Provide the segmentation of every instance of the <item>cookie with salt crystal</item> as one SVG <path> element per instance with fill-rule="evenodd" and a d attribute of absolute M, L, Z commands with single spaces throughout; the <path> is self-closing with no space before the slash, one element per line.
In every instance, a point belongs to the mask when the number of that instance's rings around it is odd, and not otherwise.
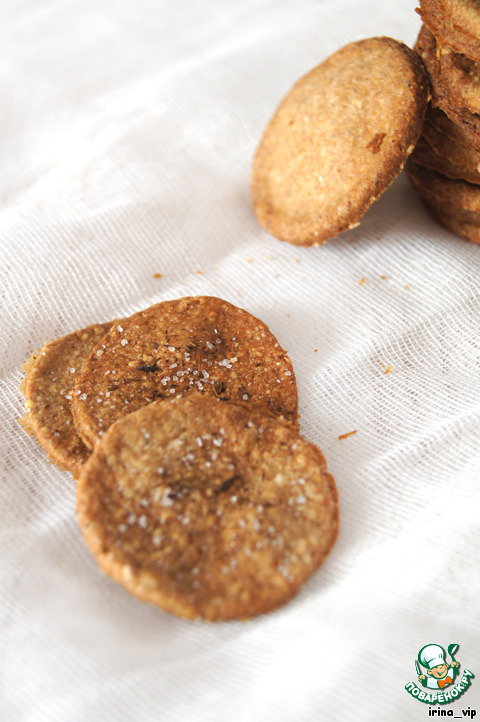
<path fill-rule="evenodd" d="M 78 434 L 74 424 L 70 404 L 73 387 L 83 365 L 94 347 L 105 336 L 111 325 L 110 323 L 92 325 L 88 327 L 47 343 L 23 365 L 27 375 L 22 385 L 27 413 L 22 420 L 22 425 L 35 436 L 52 461 L 76 476 L 90 453 Z"/>
<path fill-rule="evenodd" d="M 244 619 L 272 610 L 288 601 L 323 561 L 334 544 L 338 525 L 337 491 L 319 449 L 305 440 L 288 424 L 277 418 L 207 396 L 190 396 L 155 402 L 114 423 L 97 445 L 83 470 L 77 489 L 77 512 L 83 535 L 102 570 L 140 599 L 178 616 L 211 620 Z"/>
<path fill-rule="evenodd" d="M 110 331 L 92 352 L 77 380 L 72 403 L 75 424 L 86 444 L 91 448 L 115 420 L 159 398 L 169 399 L 194 392 L 213 396 L 219 399 L 235 401 L 280 416 L 297 425 L 298 409 L 297 387 L 291 361 L 267 326 L 248 312 L 216 297 L 198 296 L 162 302 L 113 325 Z"/>
<path fill-rule="evenodd" d="M 254 158 L 252 178 L 252 203 L 258 219 L 268 232 L 282 240 L 305 246 L 317 245 L 358 224 L 362 216 L 399 173 L 417 141 L 423 124 L 429 93 L 428 80 L 418 56 L 404 44 L 386 36 L 358 41 L 345 46 L 299 80 L 285 97 L 267 126 Z"/>
<path fill-rule="evenodd" d="M 420 8 L 419 12 L 423 21 L 434 35 L 457 53 L 460 53 L 480 63 L 480 6 L 477 0 L 420 0 Z"/>

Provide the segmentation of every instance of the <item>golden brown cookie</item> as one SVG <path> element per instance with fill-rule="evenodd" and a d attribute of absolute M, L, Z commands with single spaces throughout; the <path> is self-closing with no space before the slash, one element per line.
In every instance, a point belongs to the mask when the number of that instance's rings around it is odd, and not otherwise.
<path fill-rule="evenodd" d="M 27 414 L 21 421 L 28 431 L 33 433 L 52 461 L 76 476 L 90 453 L 81 440 L 74 425 L 70 403 L 73 387 L 83 365 L 95 345 L 104 337 L 111 325 L 110 323 L 92 325 L 88 327 L 47 343 L 25 363 L 24 368 L 27 374 L 22 386 Z"/>
<path fill-rule="evenodd" d="M 439 172 L 453 179 L 462 179 L 468 181 L 473 184 L 480 184 L 480 171 L 473 167 L 468 167 L 464 165 L 460 165 L 437 153 L 423 135 L 416 146 L 412 156 L 413 161 L 432 170 Z"/>
<path fill-rule="evenodd" d="M 464 107 L 477 115 L 480 111 L 480 65 L 474 61 L 460 54 L 455 53 L 448 47 L 440 43 L 424 24 L 419 33 L 416 47 L 428 71 L 433 88 L 438 90 L 441 95 L 448 99 L 448 103 L 453 106 Z"/>
<path fill-rule="evenodd" d="M 447 136 L 433 126 L 434 125 L 426 121 L 422 133 L 423 138 L 428 142 L 435 152 L 445 158 L 454 165 L 465 169 L 476 178 L 480 178 L 480 151 L 452 140 Z"/>
<path fill-rule="evenodd" d="M 406 171 L 412 184 L 420 196 L 432 209 L 444 214 L 454 217 L 461 221 L 476 224 L 480 224 L 480 213 L 466 209 L 456 205 L 447 197 L 435 191 L 438 186 L 442 186 L 441 181 L 435 182 L 435 177 L 442 178 L 453 183 L 458 181 L 456 181 L 426 168 L 419 166 L 415 163 L 407 163 L 406 167 Z M 428 179 L 434 176 L 433 182 L 429 184 Z M 480 186 L 476 187 L 480 190 Z"/>
<path fill-rule="evenodd" d="M 480 186 L 469 183 L 460 179 L 452 179 L 442 174 L 419 165 L 412 159 L 406 164 L 406 172 L 412 183 L 421 196 L 431 206 L 448 215 L 452 215 L 458 219 L 469 223 L 480 224 Z"/>
<path fill-rule="evenodd" d="M 480 244 L 480 225 L 465 222 L 451 215 L 441 212 L 438 208 L 434 208 L 427 203 L 424 203 L 425 207 L 432 217 L 436 221 L 445 228 L 461 238 L 476 244 Z"/>
<path fill-rule="evenodd" d="M 477 151 L 480 151 L 480 137 L 471 133 L 467 130 L 453 121 L 439 108 L 429 104 L 427 109 L 426 120 L 440 132 L 447 136 L 451 140 L 456 143 L 459 143 L 467 147 L 472 148 Z"/>
<path fill-rule="evenodd" d="M 86 541 L 103 570 L 141 600 L 150 602 L 175 615 L 210 620 L 245 619 L 271 610 L 288 601 L 325 558 L 336 539 L 338 522 L 337 495 L 333 478 L 327 473 L 324 458 L 316 447 L 299 436 L 292 426 L 278 419 L 211 397 L 193 395 L 168 402 L 158 401 L 140 409 L 115 423 L 98 443 L 83 470 L 78 486 L 78 517 Z"/>
<path fill-rule="evenodd" d="M 480 141 L 480 115 L 467 107 L 458 103 L 455 97 L 451 96 L 452 84 L 445 83 L 445 78 L 441 74 L 435 38 L 426 26 L 422 26 L 415 45 L 415 50 L 422 59 L 431 83 L 432 105 L 441 108 L 453 122 L 461 127 L 463 131 L 470 139 L 470 145 L 478 145 Z"/>
<path fill-rule="evenodd" d="M 399 173 L 420 135 L 429 94 L 428 80 L 416 54 L 405 45 L 389 37 L 367 39 L 347 45 L 299 80 L 282 101 L 266 129 L 255 156 L 252 177 L 252 202 L 257 217 L 266 230 L 278 238 L 299 245 L 317 245 L 356 225 L 367 210 Z"/>
<path fill-rule="evenodd" d="M 266 325 L 244 310 L 216 297 L 197 296 L 162 302 L 113 325 L 109 333 L 91 354 L 77 380 L 72 408 L 77 429 L 87 445 L 92 447 L 115 420 L 158 398 L 168 398 L 193 392 L 211 395 L 223 400 L 235 401 L 282 416 L 293 424 L 297 424 L 298 400 L 295 378 L 291 362 Z"/>
<path fill-rule="evenodd" d="M 420 14 L 424 23 L 429 27 L 430 31 L 446 45 L 453 49 L 456 53 L 460 53 L 480 63 L 480 6 L 477 0 L 420 0 Z"/>

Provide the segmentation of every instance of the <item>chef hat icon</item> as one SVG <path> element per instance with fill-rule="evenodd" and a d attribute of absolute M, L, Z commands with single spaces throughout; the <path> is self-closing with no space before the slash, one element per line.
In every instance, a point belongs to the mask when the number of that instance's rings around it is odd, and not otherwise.
<path fill-rule="evenodd" d="M 421 664 L 429 670 L 437 666 L 438 665 L 445 664 L 445 650 L 440 645 L 430 644 L 423 647 L 418 654 L 418 659 Z"/>

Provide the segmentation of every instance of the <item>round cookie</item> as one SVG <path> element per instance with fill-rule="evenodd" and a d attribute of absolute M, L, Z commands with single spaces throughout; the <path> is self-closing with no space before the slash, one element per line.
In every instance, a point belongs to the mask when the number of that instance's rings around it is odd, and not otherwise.
<path fill-rule="evenodd" d="M 436 176 L 441 177 L 441 175 L 435 172 L 417 165 L 416 163 L 407 163 L 406 170 L 408 176 L 412 184 L 419 194 L 422 199 L 434 210 L 449 216 L 452 216 L 463 222 L 475 224 L 480 224 L 480 213 L 466 209 L 456 205 L 447 197 L 443 194 L 439 194 L 436 190 L 436 186 L 441 186 L 441 183 L 435 183 L 435 178 L 432 183 L 428 182 L 430 176 Z M 454 181 L 445 177 L 446 181 Z"/>
<path fill-rule="evenodd" d="M 414 157 L 407 164 L 406 169 L 410 178 L 414 178 L 417 184 L 428 189 L 439 198 L 449 202 L 459 208 L 472 213 L 474 217 L 480 213 L 480 186 L 460 179 L 452 179 L 440 173 L 429 169 L 414 162 Z"/>
<path fill-rule="evenodd" d="M 428 81 L 418 56 L 404 44 L 387 37 L 379 37 L 352 43 L 344 47 L 299 80 L 285 97 L 267 126 L 254 158 L 252 177 L 252 201 L 257 218 L 267 231 L 282 240 L 303 246 L 317 245 L 356 225 L 367 210 L 399 173 L 420 135 L 429 94 Z"/>
<path fill-rule="evenodd" d="M 77 514 L 86 541 L 103 570 L 141 600 L 150 602 L 175 615 L 210 620 L 245 619 L 271 610 L 288 601 L 325 558 L 336 539 L 338 523 L 337 495 L 333 478 L 327 473 L 324 458 L 316 447 L 299 436 L 292 426 L 278 419 L 211 397 L 193 395 L 168 402 L 161 400 L 140 409 L 115 423 L 97 444 L 78 481 Z"/>
<path fill-rule="evenodd" d="M 447 136 L 452 141 L 474 150 L 480 152 L 480 137 L 478 138 L 453 121 L 439 108 L 429 104 L 427 109 L 426 120 L 440 132 Z"/>
<path fill-rule="evenodd" d="M 456 124 L 460 126 L 463 132 L 470 140 L 470 146 L 480 145 L 480 115 L 463 106 L 459 105 L 451 97 L 448 86 L 443 83 L 439 69 L 435 38 L 426 26 L 421 27 L 415 46 L 415 50 L 425 65 L 431 84 L 431 103 L 445 112 L 448 117 Z"/>
<path fill-rule="evenodd" d="M 448 99 L 448 103 L 454 107 L 466 108 L 473 113 L 478 114 L 480 110 L 480 65 L 463 55 L 455 53 L 449 48 L 439 43 L 424 24 L 419 33 L 417 44 L 418 51 L 426 65 L 433 87 L 438 89 L 439 94 Z"/>
<path fill-rule="evenodd" d="M 22 386 L 25 399 L 26 416 L 22 419 L 22 423 L 28 431 L 34 434 L 53 462 L 76 475 L 90 454 L 78 434 L 74 425 L 70 404 L 72 389 L 83 365 L 94 347 L 105 336 L 111 325 L 110 323 L 92 325 L 88 327 L 47 343 L 25 363 L 24 368 L 27 374 Z"/>
<path fill-rule="evenodd" d="M 109 333 L 93 351 L 76 382 L 72 408 L 77 429 L 87 445 L 91 448 L 115 420 L 158 398 L 168 398 L 193 392 L 211 395 L 223 400 L 235 401 L 282 416 L 293 424 L 297 424 L 298 398 L 295 378 L 291 362 L 266 325 L 244 310 L 216 297 L 198 296 L 162 302 L 113 325 Z"/>
<path fill-rule="evenodd" d="M 412 156 L 414 162 L 443 174 L 452 179 L 462 179 L 468 181 L 473 184 L 480 184 L 480 171 L 475 168 L 457 164 L 445 157 L 437 153 L 426 139 L 422 136 L 416 146 Z"/>
<path fill-rule="evenodd" d="M 453 49 L 456 53 L 460 53 L 480 63 L 480 7 L 477 0 L 420 0 L 420 14 L 424 23 L 429 27 L 430 31 L 446 45 Z"/>
<path fill-rule="evenodd" d="M 455 217 L 442 212 L 426 203 L 424 204 L 427 210 L 435 221 L 436 221 L 445 228 L 461 238 L 476 244 L 480 244 L 480 225 L 465 222 Z"/>
<path fill-rule="evenodd" d="M 426 121 L 422 133 L 423 137 L 433 149 L 436 153 L 445 158 L 451 163 L 456 166 L 467 169 L 469 174 L 480 180 L 480 151 L 451 140 L 448 136 L 439 131 L 430 123 Z"/>

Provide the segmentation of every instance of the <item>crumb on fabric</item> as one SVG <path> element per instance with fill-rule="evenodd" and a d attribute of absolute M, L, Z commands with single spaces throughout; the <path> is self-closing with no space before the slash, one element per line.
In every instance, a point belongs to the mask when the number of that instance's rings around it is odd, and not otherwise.
<path fill-rule="evenodd" d="M 342 440 L 347 438 L 357 433 L 357 430 L 354 430 L 338 436 L 338 440 Z"/>

